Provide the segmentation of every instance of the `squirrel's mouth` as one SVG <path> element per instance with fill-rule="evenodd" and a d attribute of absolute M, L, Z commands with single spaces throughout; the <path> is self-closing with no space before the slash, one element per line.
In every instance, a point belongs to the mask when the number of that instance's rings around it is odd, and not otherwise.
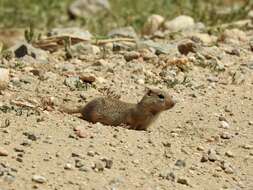
<path fill-rule="evenodd" d="M 167 102 L 166 105 L 167 109 L 173 108 L 177 102 L 176 100 L 171 100 Z"/>

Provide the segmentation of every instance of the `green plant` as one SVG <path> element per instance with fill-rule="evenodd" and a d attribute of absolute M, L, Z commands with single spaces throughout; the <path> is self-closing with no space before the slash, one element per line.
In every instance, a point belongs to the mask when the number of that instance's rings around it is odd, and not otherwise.
<path fill-rule="evenodd" d="M 3 50 L 5 51 L 2 51 L 0 55 L 1 55 L 1 57 L 7 60 L 10 60 L 14 57 L 13 52 L 12 52 L 8 50 Z"/>
<path fill-rule="evenodd" d="M 35 41 L 35 36 L 34 29 L 33 25 L 30 25 L 29 29 L 25 30 L 24 34 L 25 38 L 25 39 L 27 42 L 28 43 L 33 43 L 31 42 Z"/>
<path fill-rule="evenodd" d="M 70 38 L 66 38 L 64 39 L 64 43 L 65 55 L 66 59 L 70 59 L 73 58 L 73 54 L 71 50 L 71 39 Z"/>
<path fill-rule="evenodd" d="M 25 67 L 25 64 L 24 63 L 20 61 L 16 61 L 14 64 L 14 68 L 17 69 L 21 69 Z"/>

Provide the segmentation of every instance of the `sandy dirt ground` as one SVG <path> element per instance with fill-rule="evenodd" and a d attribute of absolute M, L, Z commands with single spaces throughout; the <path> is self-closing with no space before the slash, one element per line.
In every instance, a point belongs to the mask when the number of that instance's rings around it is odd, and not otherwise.
<path fill-rule="evenodd" d="M 133 59 L 128 51 L 111 52 L 83 55 L 66 61 L 61 54 L 50 54 L 48 64 L 40 63 L 28 56 L 21 59 L 2 59 L 2 66 L 10 70 L 10 81 L 6 90 L 1 91 L 0 98 L 0 156 L 0 190 L 20 189 L 83 190 L 89 189 L 124 190 L 128 189 L 159 190 L 175 189 L 182 190 L 190 189 L 209 190 L 249 190 L 253 189 L 253 56 L 250 41 L 253 37 L 252 32 L 245 32 L 246 40 L 236 39 L 232 35 L 234 41 L 220 42 L 210 45 L 198 44 L 197 50 L 186 55 L 181 55 L 177 50 L 177 44 L 184 43 L 187 37 L 183 37 L 167 43 L 175 44 L 175 52 L 167 55 L 157 55 L 152 52 L 140 50 L 132 51 Z M 60 104 L 72 107 L 83 105 L 94 98 L 101 96 L 115 96 L 124 101 L 134 103 L 139 102 L 148 86 L 159 88 L 167 91 L 177 99 L 176 107 L 162 113 L 156 121 L 145 131 L 130 130 L 119 127 L 106 126 L 99 123 L 92 124 L 80 118 L 76 115 L 70 115 L 59 111 Z M 77 76 L 93 76 L 96 80 L 90 84 L 79 80 Z M 174 65 L 171 60 L 179 63 Z"/>

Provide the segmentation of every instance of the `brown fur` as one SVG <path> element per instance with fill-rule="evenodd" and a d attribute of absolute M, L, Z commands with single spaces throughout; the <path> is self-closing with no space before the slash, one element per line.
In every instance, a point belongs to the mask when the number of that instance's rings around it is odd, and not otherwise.
<path fill-rule="evenodd" d="M 175 101 L 167 94 L 161 90 L 149 89 L 140 102 L 136 104 L 127 103 L 117 99 L 109 98 L 97 98 L 89 102 L 83 107 L 78 108 L 74 109 L 63 108 L 63 111 L 70 114 L 81 113 L 83 118 L 88 121 L 94 123 L 99 122 L 106 125 L 117 126 L 123 125 L 128 128 L 138 130 L 146 130 L 151 123 L 156 119 L 161 112 L 167 110 L 171 108 L 175 105 Z"/>

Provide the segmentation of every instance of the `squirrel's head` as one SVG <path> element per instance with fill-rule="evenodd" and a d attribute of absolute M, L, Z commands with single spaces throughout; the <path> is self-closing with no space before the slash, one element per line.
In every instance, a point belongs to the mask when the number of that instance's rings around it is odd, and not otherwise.
<path fill-rule="evenodd" d="M 147 89 L 147 92 L 139 103 L 138 105 L 151 112 L 155 114 L 165 110 L 167 110 L 173 107 L 176 103 L 176 101 L 168 94 L 163 91 L 156 89 Z"/>

